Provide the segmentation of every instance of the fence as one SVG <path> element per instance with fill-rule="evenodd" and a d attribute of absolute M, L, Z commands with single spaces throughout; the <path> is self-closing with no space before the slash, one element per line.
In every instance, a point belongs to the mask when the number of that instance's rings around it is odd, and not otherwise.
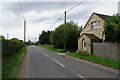
<path fill-rule="evenodd" d="M 107 58 L 113 59 L 114 60 L 118 60 L 119 59 L 120 61 L 119 57 L 120 59 L 120 44 L 114 43 L 93 43 L 93 54 L 96 56 Z"/>

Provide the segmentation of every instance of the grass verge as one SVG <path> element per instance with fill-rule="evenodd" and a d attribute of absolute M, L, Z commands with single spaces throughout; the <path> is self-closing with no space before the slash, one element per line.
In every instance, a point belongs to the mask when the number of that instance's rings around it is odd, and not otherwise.
<path fill-rule="evenodd" d="M 8 59 L 4 65 L 2 65 L 2 78 L 16 78 L 17 74 L 22 63 L 22 61 L 26 52 L 27 52 L 28 47 L 26 47 L 22 49 L 17 53 Z"/>
<path fill-rule="evenodd" d="M 120 69 L 120 65 L 119 67 L 120 63 L 120 62 L 115 60 L 113 60 L 106 58 L 98 57 L 91 55 L 83 54 L 79 52 L 75 52 L 77 53 L 66 54 L 69 56 L 75 57 L 78 58 L 89 61 L 103 65 L 116 69 Z"/>
<path fill-rule="evenodd" d="M 68 51 L 72 53 L 73 52 L 75 52 L 75 50 L 63 49 L 54 48 L 54 46 L 52 45 L 40 45 L 38 46 L 44 48 L 57 52 L 64 53 Z"/>
<path fill-rule="evenodd" d="M 85 54 L 83 54 L 79 52 L 75 52 L 74 50 L 70 50 L 58 49 L 55 48 L 51 45 L 39 45 L 39 47 L 45 48 L 53 51 L 63 53 L 67 51 L 68 51 L 71 53 L 66 55 L 73 57 L 74 57 L 85 60 L 93 62 L 99 64 L 110 67 L 115 69 L 119 69 L 120 71 L 120 62 L 115 60 L 112 60 L 108 58 L 104 58 L 91 55 Z"/>

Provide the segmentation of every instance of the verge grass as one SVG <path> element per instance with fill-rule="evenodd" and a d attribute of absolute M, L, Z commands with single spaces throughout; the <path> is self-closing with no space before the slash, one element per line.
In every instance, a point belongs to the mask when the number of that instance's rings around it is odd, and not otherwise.
<path fill-rule="evenodd" d="M 71 52 L 75 52 L 75 50 L 64 49 L 60 49 L 56 48 L 52 45 L 40 45 L 38 46 L 44 48 L 57 52 L 64 53 L 68 51 Z"/>
<path fill-rule="evenodd" d="M 17 53 L 8 59 L 2 66 L 2 78 L 16 78 L 18 72 L 22 63 L 25 53 L 26 54 L 28 47 L 26 46 L 27 47 L 23 48 Z"/>
<path fill-rule="evenodd" d="M 55 46 L 51 45 L 39 45 L 39 47 L 45 48 L 53 51 L 63 53 L 68 51 L 71 53 L 66 55 L 73 57 L 74 57 L 85 60 L 93 62 L 99 64 L 110 67 L 115 69 L 119 69 L 120 71 L 120 61 L 114 60 L 112 60 L 108 58 L 97 57 L 97 56 L 85 54 L 78 52 L 73 51 L 75 50 L 71 50 L 57 49 L 53 47 Z"/>
<path fill-rule="evenodd" d="M 108 58 L 104 58 L 91 55 L 85 54 L 83 54 L 79 52 L 75 52 L 75 53 L 68 54 L 66 55 L 78 58 L 89 61 L 103 65 L 116 69 L 120 69 L 120 62 L 116 60 L 112 60 Z"/>

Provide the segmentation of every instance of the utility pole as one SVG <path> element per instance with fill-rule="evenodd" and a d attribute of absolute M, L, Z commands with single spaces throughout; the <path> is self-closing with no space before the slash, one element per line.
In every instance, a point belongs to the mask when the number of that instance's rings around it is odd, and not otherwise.
<path fill-rule="evenodd" d="M 24 43 L 26 40 L 26 20 L 24 20 Z"/>
<path fill-rule="evenodd" d="M 65 24 L 63 33 L 64 39 L 63 37 L 64 41 L 63 39 L 64 50 L 66 46 L 65 45 L 65 33 L 66 21 L 66 10 L 65 13 L 64 12 L 65 15 L 64 24 L 64 26 Z"/>
<path fill-rule="evenodd" d="M 8 32 L 7 35 L 7 41 L 9 37 L 9 36 Z"/>
<path fill-rule="evenodd" d="M 64 22 L 66 25 L 66 10 L 65 13 L 65 17 Z"/>
<path fill-rule="evenodd" d="M 35 44 L 37 40 L 36 39 L 35 37 Z"/>

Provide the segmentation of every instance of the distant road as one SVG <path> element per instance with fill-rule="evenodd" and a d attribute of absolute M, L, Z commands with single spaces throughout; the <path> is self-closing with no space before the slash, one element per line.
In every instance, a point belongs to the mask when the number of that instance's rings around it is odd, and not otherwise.
<path fill-rule="evenodd" d="M 28 51 L 27 62 L 26 77 L 29 78 L 84 78 L 82 79 L 89 78 L 118 78 L 118 74 L 107 70 L 102 69 L 98 67 L 90 65 L 91 64 L 84 63 L 80 61 L 75 60 L 70 58 L 64 57 L 53 52 L 45 49 L 34 46 L 30 46 Z"/>

